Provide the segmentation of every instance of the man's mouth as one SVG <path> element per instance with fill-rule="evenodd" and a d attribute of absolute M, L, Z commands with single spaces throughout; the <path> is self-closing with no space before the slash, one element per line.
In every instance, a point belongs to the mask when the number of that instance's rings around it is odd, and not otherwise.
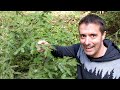
<path fill-rule="evenodd" d="M 88 47 L 85 49 L 90 49 L 94 47 Z"/>
<path fill-rule="evenodd" d="M 87 51 L 91 51 L 92 50 L 94 46 L 90 47 L 85 47 L 86 52 Z"/>

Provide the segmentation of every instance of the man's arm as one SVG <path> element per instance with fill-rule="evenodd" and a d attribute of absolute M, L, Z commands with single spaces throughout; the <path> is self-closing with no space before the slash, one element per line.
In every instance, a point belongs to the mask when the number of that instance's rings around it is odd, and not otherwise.
<path fill-rule="evenodd" d="M 80 46 L 80 43 L 76 44 L 74 44 L 70 46 L 62 46 L 52 45 L 56 48 L 51 51 L 51 52 L 53 56 L 58 57 L 68 56 L 71 57 L 76 57 L 78 50 Z M 38 46 L 41 45 L 51 45 L 49 43 L 44 40 L 41 40 L 38 42 L 36 47 L 38 52 L 43 52 L 46 51 L 42 48 Z"/>
<path fill-rule="evenodd" d="M 79 44 L 75 44 L 71 46 L 60 46 L 54 45 L 55 49 L 56 50 L 51 51 L 52 55 L 56 57 L 60 57 L 67 56 L 72 57 L 76 57 L 78 49 L 79 49 L 80 44 L 78 43 Z"/>

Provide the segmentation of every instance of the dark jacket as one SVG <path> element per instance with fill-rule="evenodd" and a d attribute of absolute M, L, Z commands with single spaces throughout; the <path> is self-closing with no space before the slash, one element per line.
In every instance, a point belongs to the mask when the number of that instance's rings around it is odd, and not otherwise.
<path fill-rule="evenodd" d="M 104 56 L 97 58 L 92 58 L 86 55 L 80 43 L 72 45 L 73 46 L 55 46 L 56 50 L 53 50 L 52 52 L 53 56 L 58 57 L 62 57 L 67 56 L 76 58 L 77 60 L 77 61 L 81 64 L 77 65 L 77 73 L 78 79 L 120 79 L 120 49 L 111 41 L 107 39 L 105 39 L 104 42 L 104 44 L 107 48 L 107 50 Z"/>

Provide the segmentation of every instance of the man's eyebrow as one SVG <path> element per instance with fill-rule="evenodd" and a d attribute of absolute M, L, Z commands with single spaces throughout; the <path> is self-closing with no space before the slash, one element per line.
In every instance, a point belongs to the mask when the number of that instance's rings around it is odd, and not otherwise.
<path fill-rule="evenodd" d="M 98 35 L 95 33 L 90 33 L 92 34 L 88 34 L 91 35 Z"/>
<path fill-rule="evenodd" d="M 82 35 L 86 35 L 84 34 L 79 34 Z"/>

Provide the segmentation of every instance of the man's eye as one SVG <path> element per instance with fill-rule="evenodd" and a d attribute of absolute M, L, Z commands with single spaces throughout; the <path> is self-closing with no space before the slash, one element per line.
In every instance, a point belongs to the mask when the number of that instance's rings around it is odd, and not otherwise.
<path fill-rule="evenodd" d="M 84 35 L 80 35 L 81 38 L 87 37 Z"/>
<path fill-rule="evenodd" d="M 91 37 L 93 38 L 97 36 L 96 34 L 92 34 Z"/>

